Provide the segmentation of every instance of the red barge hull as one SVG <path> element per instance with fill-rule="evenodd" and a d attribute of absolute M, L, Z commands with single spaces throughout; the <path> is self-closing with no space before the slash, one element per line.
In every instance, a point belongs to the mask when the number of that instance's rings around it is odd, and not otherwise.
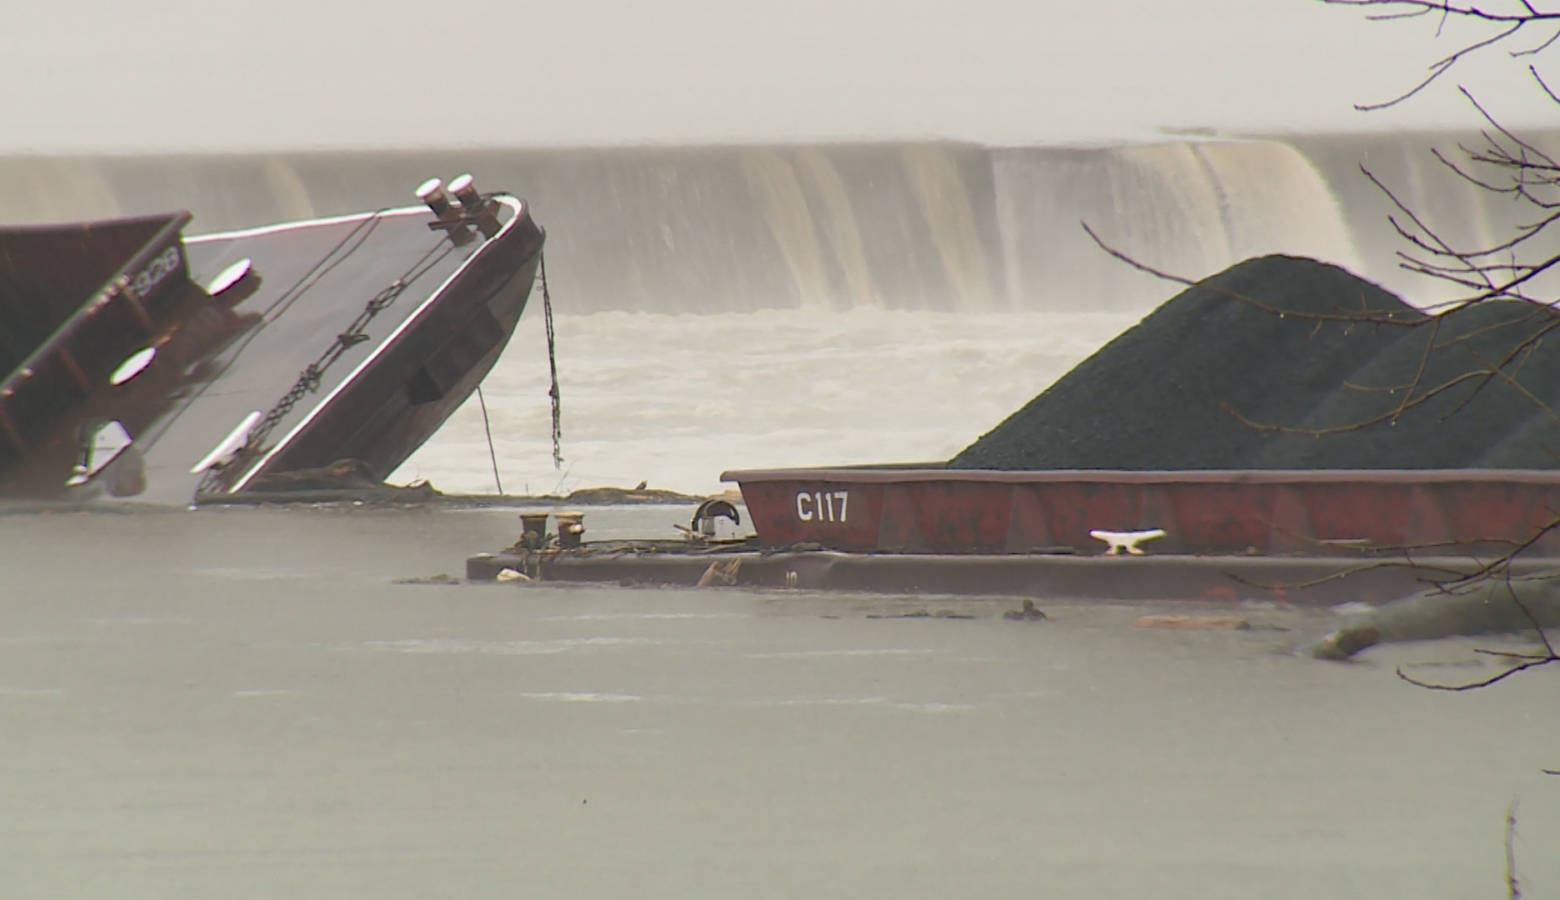
<path fill-rule="evenodd" d="M 1524 548 L 1529 556 L 1560 557 L 1560 529 L 1543 530 L 1560 516 L 1560 471 L 1530 470 L 1084 471 L 1001 471 L 924 468 L 835 468 L 727 471 L 721 479 L 739 485 L 759 542 L 768 549 L 808 545 L 856 553 L 1007 554 L 1055 553 L 1100 554 L 1106 546 L 1089 535 L 1095 529 L 1121 532 L 1163 529 L 1164 536 L 1144 545 L 1150 554 L 1354 557 L 1420 551 L 1443 555 L 1490 555 Z"/>

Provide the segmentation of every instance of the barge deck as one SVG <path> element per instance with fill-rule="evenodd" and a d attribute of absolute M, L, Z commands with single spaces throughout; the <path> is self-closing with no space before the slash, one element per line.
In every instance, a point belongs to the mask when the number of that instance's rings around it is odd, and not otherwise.
<path fill-rule="evenodd" d="M 721 586 L 930 595 L 982 595 L 1131 602 L 1170 600 L 1237 603 L 1269 602 L 1322 607 L 1348 603 L 1381 604 L 1477 570 L 1468 557 L 1376 558 L 1155 555 L 1133 556 L 1083 556 L 1059 554 L 931 554 L 857 553 L 811 548 L 766 550 L 753 543 L 708 547 L 674 541 L 590 541 L 574 549 L 514 550 L 476 555 L 467 559 L 466 577 L 473 581 L 493 581 L 507 569 L 533 580 L 663 587 Z M 1514 576 L 1560 569 L 1560 558 L 1522 558 L 1511 563 Z"/>
<path fill-rule="evenodd" d="M 559 546 L 536 535 L 502 553 L 484 553 L 467 560 L 467 577 L 494 580 L 506 569 L 537 580 L 653 585 L 737 585 L 762 588 L 1115 600 L 1260 601 L 1322 606 L 1350 603 L 1378 604 L 1477 574 L 1495 562 L 1517 577 L 1560 569 L 1560 472 L 1523 470 L 1177 471 L 991 471 L 906 467 L 726 471 L 721 479 L 739 483 L 754 536 L 742 541 L 713 542 L 689 528 L 684 540 L 608 541 Z"/>

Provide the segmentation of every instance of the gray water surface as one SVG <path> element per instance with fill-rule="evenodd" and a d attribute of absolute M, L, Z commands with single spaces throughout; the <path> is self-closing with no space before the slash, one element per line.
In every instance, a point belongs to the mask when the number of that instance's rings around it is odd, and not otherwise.
<path fill-rule="evenodd" d="M 1326 612 L 1252 608 L 1250 632 L 1168 632 L 1131 627 L 1146 608 L 1049 602 L 1050 623 L 1004 622 L 1014 600 L 549 586 L 393 584 L 394 578 L 461 572 L 464 556 L 514 539 L 513 511 L 239 510 L 0 515 L 0 869 L 5 897 L 951 897 L 1501 897 L 1505 806 L 1519 797 L 1517 856 L 1529 897 L 1560 896 L 1560 780 L 1539 771 L 1560 765 L 1556 672 L 1542 670 L 1475 694 L 1427 693 L 1392 676 L 1400 662 L 1426 677 L 1457 679 L 1493 672 L 1474 647 L 1524 645 L 1516 639 L 1378 647 L 1350 666 L 1295 657 L 1287 647 L 1329 624 Z M 591 511 L 587 524 L 598 536 L 682 520 L 681 510 Z M 961 612 L 976 618 L 869 619 L 917 610 Z"/>

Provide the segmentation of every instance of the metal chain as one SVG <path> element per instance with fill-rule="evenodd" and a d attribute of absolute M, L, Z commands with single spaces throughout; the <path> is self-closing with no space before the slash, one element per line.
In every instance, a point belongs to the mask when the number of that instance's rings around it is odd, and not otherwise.
<path fill-rule="evenodd" d="M 397 279 L 366 302 L 363 310 L 345 331 L 337 335 L 335 341 L 314 361 L 305 366 L 287 392 L 271 407 L 262 420 L 248 435 L 244 448 L 258 447 L 303 397 L 318 390 L 324 373 L 342 354 L 346 349 L 370 338 L 364 330 L 377 314 L 392 304 L 408 287 L 406 279 Z M 197 495 L 213 493 L 220 487 L 220 469 L 215 468 L 206 470 L 197 488 Z"/>
<path fill-rule="evenodd" d="M 366 302 L 364 309 L 347 329 L 315 361 L 305 366 L 287 392 L 278 400 L 248 437 L 244 447 L 257 447 L 304 396 L 318 390 L 324 371 L 348 348 L 368 338 L 364 330 L 377 313 L 386 308 L 406 290 L 408 285 L 405 279 L 397 279 Z M 561 395 L 558 382 L 555 351 L 556 339 L 544 255 L 540 259 L 539 274 L 542 290 L 550 376 L 549 395 L 551 399 L 553 456 L 555 468 L 561 468 Z M 220 469 L 206 470 L 197 488 L 197 495 L 212 493 L 220 486 Z"/>
<path fill-rule="evenodd" d="M 263 420 L 250 436 L 250 444 L 259 445 L 303 396 L 317 391 L 324 372 L 349 347 L 367 338 L 365 328 L 378 313 L 389 306 L 408 287 L 404 280 L 398 279 L 379 292 L 365 304 L 365 308 L 345 331 L 337 335 L 336 339 L 318 358 L 303 369 L 288 392 L 270 409 Z"/>

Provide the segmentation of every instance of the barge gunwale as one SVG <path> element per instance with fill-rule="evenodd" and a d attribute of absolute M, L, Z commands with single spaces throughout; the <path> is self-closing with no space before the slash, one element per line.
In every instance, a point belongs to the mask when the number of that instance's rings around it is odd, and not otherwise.
<path fill-rule="evenodd" d="M 1250 470 L 1002 470 L 877 467 L 848 467 L 730 470 L 721 472 L 721 482 L 753 483 L 806 480 L 834 483 L 959 482 L 1017 484 L 1046 484 L 1083 482 L 1109 484 L 1283 484 L 1350 483 L 1402 484 L 1433 483 L 1517 483 L 1560 486 L 1560 470 L 1532 469 L 1428 469 Z"/>
<path fill-rule="evenodd" d="M 1413 560 L 1322 557 L 1202 556 L 1171 554 L 1136 557 L 1063 555 L 854 553 L 817 549 L 756 550 L 746 547 L 709 548 L 664 546 L 666 542 L 589 542 L 577 549 L 477 554 L 466 561 L 466 578 L 490 583 L 505 569 L 530 574 L 541 582 L 594 583 L 649 587 L 694 587 L 713 565 L 725 566 L 729 586 L 760 589 L 833 591 L 919 596 L 1025 597 L 1124 603 L 1171 601 L 1229 605 L 1257 602 L 1319 609 L 1354 603 L 1377 605 L 1418 592 L 1457 573 L 1474 573 L 1479 565 L 1467 557 L 1439 556 Z M 1522 577 L 1560 570 L 1560 558 L 1523 558 L 1512 563 L 1512 576 Z"/>

